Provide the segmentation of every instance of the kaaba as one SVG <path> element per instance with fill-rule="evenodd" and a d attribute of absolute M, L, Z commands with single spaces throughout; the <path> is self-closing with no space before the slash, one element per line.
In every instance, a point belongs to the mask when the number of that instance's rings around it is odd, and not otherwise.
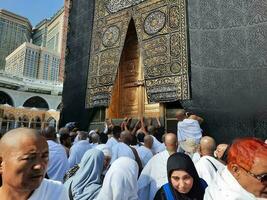
<path fill-rule="evenodd" d="M 119 119 L 126 117 L 138 118 L 143 117 L 160 117 L 167 131 L 176 131 L 175 111 L 179 108 L 183 108 L 204 118 L 203 131 L 207 134 L 212 136 L 219 142 L 229 142 L 236 137 L 251 136 L 267 139 L 267 133 L 267 11 L 267 1 L 255 0 L 106 0 L 65 0 L 69 5 L 69 15 L 67 43 L 67 50 L 63 91 L 63 105 L 60 122 L 61 126 L 71 121 L 77 121 L 81 129 L 87 130 L 93 127 L 102 126 L 106 118 Z"/>

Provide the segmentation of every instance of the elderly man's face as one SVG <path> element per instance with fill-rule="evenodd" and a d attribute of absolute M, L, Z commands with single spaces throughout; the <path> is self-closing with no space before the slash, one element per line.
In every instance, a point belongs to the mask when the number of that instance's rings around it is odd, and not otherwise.
<path fill-rule="evenodd" d="M 2 157 L 2 162 L 1 166 L 2 166 L 1 172 L 3 181 L 3 184 L 6 184 L 15 189 L 26 190 L 32 191 L 38 187 L 42 181 L 45 175 L 48 163 L 48 147 L 47 143 L 45 139 L 41 137 L 37 138 L 26 138 L 19 142 L 17 146 L 13 148 L 9 147 Z"/>
<path fill-rule="evenodd" d="M 245 168 L 240 168 L 240 172 L 239 183 L 248 191 L 253 194 L 257 197 L 262 197 L 267 198 L 267 183 L 266 178 L 265 176 L 265 180 L 260 181 L 260 180 L 256 178 L 256 176 L 259 178 L 267 174 L 267 158 L 258 158 L 256 157 L 254 161 L 254 163 L 250 171 L 243 169 Z"/>

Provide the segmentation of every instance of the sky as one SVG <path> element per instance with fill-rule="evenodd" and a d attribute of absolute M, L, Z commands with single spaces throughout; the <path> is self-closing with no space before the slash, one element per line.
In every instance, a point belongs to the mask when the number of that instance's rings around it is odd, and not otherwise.
<path fill-rule="evenodd" d="M 54 14 L 64 5 L 64 0 L 0 0 L 0 9 L 4 9 L 12 12 L 22 16 L 28 18 L 31 23 L 33 27 L 42 20 L 46 18 L 50 18 Z"/>

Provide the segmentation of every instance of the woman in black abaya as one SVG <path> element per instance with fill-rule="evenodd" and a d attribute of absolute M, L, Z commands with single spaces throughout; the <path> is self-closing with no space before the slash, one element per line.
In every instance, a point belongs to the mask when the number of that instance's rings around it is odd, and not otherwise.
<path fill-rule="evenodd" d="M 158 191 L 155 196 L 154 200 L 203 200 L 205 189 L 207 185 L 205 181 L 198 176 L 197 172 L 193 163 L 191 159 L 188 155 L 181 153 L 175 153 L 169 157 L 167 163 L 168 183 L 162 186 Z"/>

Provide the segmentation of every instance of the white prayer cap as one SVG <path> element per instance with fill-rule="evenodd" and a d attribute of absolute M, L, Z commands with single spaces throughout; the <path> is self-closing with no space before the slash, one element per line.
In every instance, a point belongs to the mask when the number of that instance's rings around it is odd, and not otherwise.
<path fill-rule="evenodd" d="M 111 149 L 105 144 L 99 144 L 101 145 L 97 145 L 95 148 L 103 152 L 105 156 L 107 156 L 111 158 L 112 156 Z"/>

